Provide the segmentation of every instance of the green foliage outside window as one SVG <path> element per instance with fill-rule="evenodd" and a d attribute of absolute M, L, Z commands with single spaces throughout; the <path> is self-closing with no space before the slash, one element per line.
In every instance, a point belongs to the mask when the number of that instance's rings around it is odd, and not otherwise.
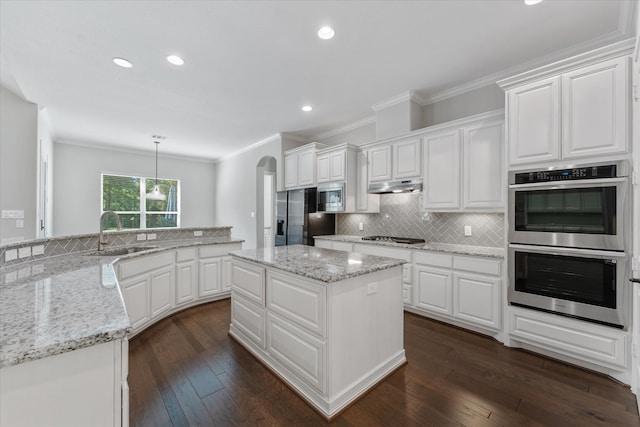
<path fill-rule="evenodd" d="M 144 197 L 145 194 L 152 191 L 156 181 L 152 178 L 111 175 L 102 175 L 102 211 L 115 211 L 119 216 L 123 229 L 179 227 L 179 181 L 158 179 L 158 184 L 161 192 L 167 196 L 166 200 L 149 200 Z M 104 230 L 116 230 L 116 221 L 111 215 L 104 219 Z"/>

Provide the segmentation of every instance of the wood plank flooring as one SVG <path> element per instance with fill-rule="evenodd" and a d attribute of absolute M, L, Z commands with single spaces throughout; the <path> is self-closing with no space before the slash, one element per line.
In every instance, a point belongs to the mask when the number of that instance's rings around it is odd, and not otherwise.
<path fill-rule="evenodd" d="M 408 363 L 338 416 L 331 424 L 339 426 L 640 426 L 635 397 L 628 388 L 604 376 L 524 351 L 507 348 L 492 339 L 411 314 L 405 313 L 405 346 Z M 227 335 L 230 321 L 230 303 L 228 299 L 191 308 L 163 320 L 130 341 L 130 426 L 325 426 L 326 421 L 243 348 Z"/>

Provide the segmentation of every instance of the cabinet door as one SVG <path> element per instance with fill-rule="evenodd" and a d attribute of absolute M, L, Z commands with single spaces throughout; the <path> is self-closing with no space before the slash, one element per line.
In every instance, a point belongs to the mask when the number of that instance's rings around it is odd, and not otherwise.
<path fill-rule="evenodd" d="M 284 157 L 284 184 L 285 188 L 290 188 L 298 186 L 298 158 L 297 154 L 292 154 Z"/>
<path fill-rule="evenodd" d="M 222 257 L 222 291 L 227 292 L 231 290 L 232 282 L 232 260 L 231 256 Z"/>
<path fill-rule="evenodd" d="M 368 194 L 368 167 L 367 158 L 368 156 L 367 151 L 358 151 L 356 155 L 356 211 L 361 212 L 379 212 L 379 195 Z"/>
<path fill-rule="evenodd" d="M 458 209 L 460 205 L 460 134 L 458 130 L 452 130 L 443 133 L 426 136 L 424 140 L 425 147 L 424 152 L 424 159 L 425 169 L 424 173 L 423 202 L 424 210 L 445 210 Z"/>
<path fill-rule="evenodd" d="M 396 179 L 413 178 L 422 176 L 422 166 L 421 143 L 420 138 L 394 143 L 393 146 L 393 178 Z"/>
<path fill-rule="evenodd" d="M 150 296 L 149 284 L 150 280 L 149 275 L 143 275 L 122 281 L 122 290 L 126 308 L 131 323 L 134 330 L 151 320 L 149 300 Z"/>
<path fill-rule="evenodd" d="M 450 315 L 453 313 L 452 302 L 452 271 L 446 270 L 420 265 L 416 265 L 416 272 L 417 292 L 416 303 L 416 307 L 436 313 Z"/>
<path fill-rule="evenodd" d="M 341 150 L 331 153 L 329 158 L 330 164 L 330 181 L 346 181 L 346 150 Z"/>
<path fill-rule="evenodd" d="M 560 77 L 554 77 L 510 90 L 507 95 L 508 121 L 509 157 L 511 165 L 546 162 L 560 159 L 559 143 L 560 133 L 559 123 L 560 117 Z"/>
<path fill-rule="evenodd" d="M 626 153 L 628 144 L 628 109 L 630 92 L 628 81 L 628 59 L 623 57 L 586 67 L 562 75 L 562 98 L 563 158 L 574 158 L 607 154 Z"/>
<path fill-rule="evenodd" d="M 456 272 L 454 275 L 454 317 L 471 322 L 480 326 L 496 329 L 500 329 L 500 279 L 485 276 Z"/>
<path fill-rule="evenodd" d="M 176 305 L 192 301 L 196 298 L 197 291 L 198 275 L 196 260 L 178 263 L 176 265 L 176 293 L 175 297 Z"/>
<path fill-rule="evenodd" d="M 220 257 L 215 258 L 199 259 L 199 296 L 205 296 L 214 295 L 222 291 L 221 280 L 222 261 Z"/>
<path fill-rule="evenodd" d="M 504 192 L 506 187 L 503 181 L 503 126 L 501 122 L 496 122 L 463 129 L 463 169 L 464 173 L 463 198 L 463 209 L 502 209 L 504 205 Z"/>
<path fill-rule="evenodd" d="M 317 170 L 316 168 L 317 181 L 318 183 L 331 181 L 330 166 L 330 156 L 327 152 L 326 154 L 318 155 L 316 158 L 316 164 Z"/>
<path fill-rule="evenodd" d="M 299 153 L 298 158 L 298 185 L 304 187 L 311 187 L 315 186 L 316 182 L 316 166 L 315 151 L 308 151 Z"/>
<path fill-rule="evenodd" d="M 385 146 L 376 147 L 369 149 L 368 158 L 369 180 L 371 182 L 375 182 L 388 181 L 392 179 L 391 158 L 391 145 L 383 145 Z"/>
<path fill-rule="evenodd" d="M 150 274 L 151 314 L 152 319 L 173 308 L 174 278 L 174 271 L 173 267 L 159 269 Z"/>

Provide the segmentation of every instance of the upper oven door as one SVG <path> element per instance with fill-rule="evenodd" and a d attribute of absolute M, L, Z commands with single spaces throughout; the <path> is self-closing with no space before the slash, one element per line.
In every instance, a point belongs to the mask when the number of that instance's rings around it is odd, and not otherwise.
<path fill-rule="evenodd" d="M 580 181 L 509 185 L 509 242 L 514 243 L 625 251 L 625 217 L 628 189 L 627 178 L 609 178 Z"/>
<path fill-rule="evenodd" d="M 339 183 L 327 183 L 318 185 L 317 190 L 317 212 L 343 212 L 345 209 L 345 202 L 344 198 L 345 194 L 345 184 L 341 182 Z"/>

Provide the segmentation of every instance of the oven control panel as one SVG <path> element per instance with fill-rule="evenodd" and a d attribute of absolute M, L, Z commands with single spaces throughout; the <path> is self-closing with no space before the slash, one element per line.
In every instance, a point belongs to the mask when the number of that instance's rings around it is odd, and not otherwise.
<path fill-rule="evenodd" d="M 515 174 L 515 184 L 526 184 L 544 182 L 591 179 L 606 178 L 615 178 L 617 171 L 617 165 L 605 165 L 574 168 L 550 170 L 533 171 L 518 173 Z"/>

